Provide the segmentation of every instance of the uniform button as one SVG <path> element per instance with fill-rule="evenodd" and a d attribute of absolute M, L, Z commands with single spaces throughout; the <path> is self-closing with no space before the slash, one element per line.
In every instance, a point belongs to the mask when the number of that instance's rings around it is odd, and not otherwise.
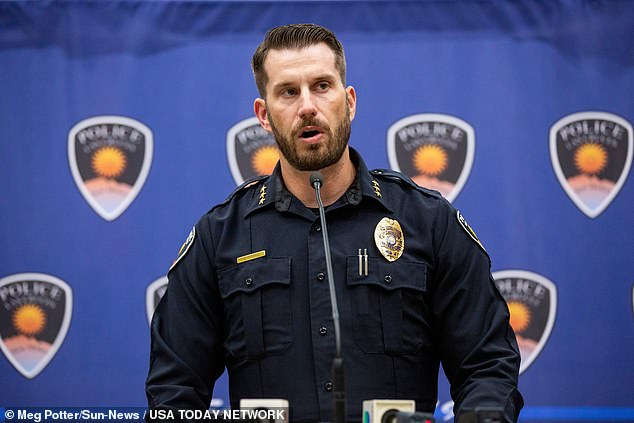
<path fill-rule="evenodd" d="M 325 336 L 327 333 L 327 328 L 322 326 L 321 328 L 320 326 L 319 333 L 321 336 Z"/>
<path fill-rule="evenodd" d="M 250 286 L 254 283 L 253 282 L 252 278 L 249 277 L 245 279 L 245 282 L 246 286 Z"/>
<path fill-rule="evenodd" d="M 392 281 L 392 277 L 389 275 L 385 275 L 384 277 L 384 281 L 386 284 L 390 284 Z"/>
<path fill-rule="evenodd" d="M 320 232 L 321 230 L 321 226 L 319 225 L 315 225 L 314 229 L 316 232 Z"/>
<path fill-rule="evenodd" d="M 319 272 L 317 275 L 317 280 L 319 281 L 323 281 L 325 278 L 325 274 L 323 272 Z"/>
<path fill-rule="evenodd" d="M 332 382 L 326 382 L 324 385 L 324 389 L 329 392 L 332 391 L 333 387 L 333 386 Z"/>

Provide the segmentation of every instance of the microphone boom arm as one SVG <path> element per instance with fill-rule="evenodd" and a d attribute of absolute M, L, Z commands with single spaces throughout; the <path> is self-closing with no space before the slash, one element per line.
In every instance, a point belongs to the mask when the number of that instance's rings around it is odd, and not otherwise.
<path fill-rule="evenodd" d="M 335 423 L 345 423 L 346 413 L 345 375 L 343 359 L 341 351 L 340 324 L 338 306 L 335 289 L 334 276 L 332 266 L 331 253 L 324 209 L 320 191 L 323 179 L 319 172 L 315 172 L 310 175 L 310 182 L 315 190 L 319 210 L 325 254 L 327 275 L 329 287 L 333 321 L 335 336 L 335 357 L 333 361 L 332 371 L 333 377 L 333 389 L 334 419 Z"/>

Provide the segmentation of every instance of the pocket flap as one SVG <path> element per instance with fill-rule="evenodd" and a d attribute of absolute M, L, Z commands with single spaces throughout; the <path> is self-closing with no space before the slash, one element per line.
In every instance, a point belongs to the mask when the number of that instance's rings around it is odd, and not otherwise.
<path fill-rule="evenodd" d="M 411 262 L 400 259 L 393 262 L 389 262 L 383 258 L 371 257 L 368 258 L 368 272 L 365 276 L 365 267 L 363 262 L 360 270 L 358 256 L 349 256 L 347 259 L 347 286 L 364 285 L 375 285 L 387 290 L 404 289 L 412 289 L 424 292 L 426 291 L 426 285 L 427 263 L 423 262 Z"/>
<path fill-rule="evenodd" d="M 278 284 L 289 285 L 291 277 L 291 257 L 283 258 L 271 258 L 259 259 L 235 265 L 218 271 L 218 278 L 221 295 L 223 299 L 237 292 L 252 292 L 264 286 L 272 284 Z"/>

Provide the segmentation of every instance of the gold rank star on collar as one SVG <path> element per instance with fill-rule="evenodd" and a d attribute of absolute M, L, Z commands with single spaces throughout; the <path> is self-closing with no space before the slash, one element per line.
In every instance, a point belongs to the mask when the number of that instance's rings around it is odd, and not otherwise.
<path fill-rule="evenodd" d="M 266 198 L 266 185 L 263 185 L 261 189 L 260 190 L 259 200 L 258 205 L 262 205 L 264 202 Z"/>
<path fill-rule="evenodd" d="M 379 183 L 377 181 L 373 179 L 372 181 L 373 187 L 374 192 L 376 196 L 380 198 L 382 197 L 381 190 Z"/>

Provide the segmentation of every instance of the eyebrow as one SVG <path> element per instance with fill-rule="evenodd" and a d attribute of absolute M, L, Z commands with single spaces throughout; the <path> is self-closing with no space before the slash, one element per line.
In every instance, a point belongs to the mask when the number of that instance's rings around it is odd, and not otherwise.
<path fill-rule="evenodd" d="M 332 82 L 338 80 L 338 75 L 334 75 L 329 73 L 323 73 L 311 79 L 314 81 L 327 81 Z M 282 80 L 282 81 L 277 83 L 271 86 L 272 89 L 275 90 L 287 87 L 297 85 L 291 82 Z"/>

